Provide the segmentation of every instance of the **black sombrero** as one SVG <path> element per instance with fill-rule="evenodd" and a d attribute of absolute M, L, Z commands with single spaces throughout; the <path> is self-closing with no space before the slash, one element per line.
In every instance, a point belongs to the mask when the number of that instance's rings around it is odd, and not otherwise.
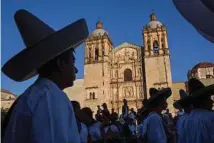
<path fill-rule="evenodd" d="M 177 9 L 186 20 L 193 25 L 198 32 L 205 38 L 210 41 L 214 43 L 214 4 L 213 0 L 173 0 L 174 3 Z"/>
<path fill-rule="evenodd" d="M 16 81 L 23 81 L 29 79 L 37 74 L 37 69 L 39 68 L 50 60 L 70 49 L 74 49 L 80 45 L 88 36 L 88 28 L 85 19 L 80 19 L 73 23 L 57 31 L 56 31 L 38 18 L 29 12 L 25 10 L 18 10 L 15 14 L 14 18 L 22 38 L 25 44 L 26 48 L 10 59 L 2 68 L 3 73 L 7 75 L 10 78 Z"/>
<path fill-rule="evenodd" d="M 179 91 L 180 99 L 174 102 L 173 104 L 174 108 L 179 109 L 181 109 L 185 107 L 191 103 L 190 100 L 191 100 L 191 96 L 188 95 L 190 94 L 188 94 L 182 89 L 180 90 Z"/>
<path fill-rule="evenodd" d="M 146 103 L 146 107 L 149 107 L 153 102 L 163 98 L 167 99 L 167 98 L 171 96 L 172 93 L 171 88 L 166 88 L 159 90 L 155 88 L 150 88 L 149 93 L 150 91 L 150 97 L 147 101 Z"/>
<path fill-rule="evenodd" d="M 206 86 L 201 82 L 197 79 L 195 78 L 191 78 L 193 79 L 190 79 L 188 83 L 189 95 L 184 91 L 180 90 L 180 93 L 181 99 L 177 101 L 173 104 L 174 107 L 179 109 L 198 101 L 209 98 L 210 96 L 214 95 L 214 84 L 207 86 Z"/>

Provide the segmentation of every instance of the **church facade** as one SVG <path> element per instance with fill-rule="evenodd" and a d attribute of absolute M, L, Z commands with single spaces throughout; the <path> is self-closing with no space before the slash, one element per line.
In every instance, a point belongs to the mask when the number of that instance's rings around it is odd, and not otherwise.
<path fill-rule="evenodd" d="M 137 45 L 125 42 L 118 46 L 113 47 L 111 38 L 110 37 L 103 27 L 103 23 L 100 21 L 96 23 L 96 28 L 90 35 L 85 44 L 84 71 L 84 87 L 85 91 L 84 102 L 84 106 L 89 106 L 92 110 L 96 111 L 96 106 L 106 102 L 109 108 L 113 108 L 117 111 L 121 110 L 122 104 L 123 99 L 127 99 L 129 104 L 130 108 L 140 108 L 142 99 L 149 97 L 149 88 L 154 87 L 159 89 L 167 87 L 172 87 L 172 83 L 170 61 L 170 55 L 167 38 L 167 34 L 166 27 L 162 23 L 157 20 L 156 16 L 153 12 L 150 16 L 150 20 L 148 24 L 143 27 L 142 33 L 142 37 L 143 45 Z"/>

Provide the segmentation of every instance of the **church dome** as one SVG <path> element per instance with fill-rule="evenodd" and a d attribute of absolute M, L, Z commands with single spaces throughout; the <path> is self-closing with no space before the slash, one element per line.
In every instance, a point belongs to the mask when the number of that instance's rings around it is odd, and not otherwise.
<path fill-rule="evenodd" d="M 157 20 L 155 13 L 152 13 L 150 16 L 150 21 L 147 26 L 150 28 L 155 29 L 155 28 L 163 26 L 162 25 L 162 23 Z"/>
<path fill-rule="evenodd" d="M 197 72 L 198 69 L 203 68 L 207 68 L 214 67 L 214 63 L 206 62 L 201 62 L 199 63 L 192 68 L 191 72 L 193 73 Z"/>
<path fill-rule="evenodd" d="M 96 28 L 92 33 L 91 35 L 94 36 L 102 36 L 106 33 L 108 35 L 107 31 L 103 29 L 103 23 L 100 21 L 99 20 L 96 24 Z"/>

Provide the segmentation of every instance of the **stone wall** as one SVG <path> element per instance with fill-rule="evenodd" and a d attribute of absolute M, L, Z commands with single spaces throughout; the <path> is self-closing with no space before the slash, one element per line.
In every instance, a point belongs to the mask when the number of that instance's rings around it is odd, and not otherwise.
<path fill-rule="evenodd" d="M 6 90 L 2 89 L 1 90 L 1 108 L 5 109 L 9 109 L 13 103 L 16 99 L 16 95 Z"/>

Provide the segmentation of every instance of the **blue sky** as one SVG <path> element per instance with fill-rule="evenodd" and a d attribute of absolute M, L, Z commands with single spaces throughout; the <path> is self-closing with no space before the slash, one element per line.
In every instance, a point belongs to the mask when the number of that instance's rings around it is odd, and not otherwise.
<path fill-rule="evenodd" d="M 21 9 L 26 9 L 33 13 L 56 30 L 60 29 L 79 18 L 86 18 L 88 25 L 91 33 L 95 28 L 95 23 L 100 19 L 104 22 L 104 27 L 108 32 L 113 41 L 114 47 L 126 41 L 134 44 L 141 45 L 143 44 L 142 35 L 141 36 L 143 26 L 147 24 L 149 20 L 149 16 L 154 9 L 159 21 L 166 25 L 168 32 L 168 40 L 171 56 L 171 61 L 172 77 L 173 81 L 185 81 L 187 76 L 187 71 L 193 67 L 197 63 L 204 61 L 214 62 L 214 45 L 200 36 L 197 32 L 179 13 L 175 8 L 171 0 L 108 0 L 104 1 L 96 0 L 88 1 L 90 0 L 2 0 L 2 41 L 1 50 L 2 55 L 1 59 L 2 65 L 9 59 L 25 47 L 15 24 L 13 17 L 16 10 Z M 22 93 L 36 78 L 23 82 L 15 82 L 8 78 L 1 72 L 2 88 L 10 91 L 18 95 Z M 76 54 L 77 59 L 76 64 L 79 71 L 76 78 L 83 78 L 84 68 L 84 49 L 83 45 L 77 49 Z"/>

